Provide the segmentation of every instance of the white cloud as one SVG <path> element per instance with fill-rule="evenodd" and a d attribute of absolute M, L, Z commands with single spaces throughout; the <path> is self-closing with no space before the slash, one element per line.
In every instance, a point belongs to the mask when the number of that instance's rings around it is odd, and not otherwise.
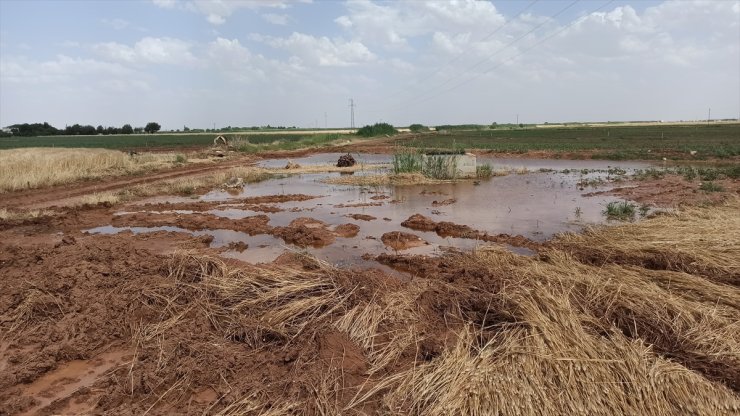
<path fill-rule="evenodd" d="M 159 64 L 194 64 L 197 60 L 191 52 L 191 43 L 182 40 L 171 38 L 159 38 L 145 37 L 131 46 L 126 45 L 114 42 L 100 43 L 93 46 L 93 49 L 102 56 L 108 59 L 133 64 L 146 64 L 150 63 Z"/>
<path fill-rule="evenodd" d="M 365 45 L 358 41 L 348 41 L 341 39 L 330 39 L 326 37 L 319 37 L 295 32 L 286 38 L 259 36 L 252 36 L 253 40 L 263 40 L 273 47 L 287 50 L 304 61 L 321 66 L 349 66 L 372 61 L 378 58 Z"/>
<path fill-rule="evenodd" d="M 367 0 L 347 2 L 347 14 L 340 16 L 334 20 L 336 24 L 368 44 L 376 44 L 387 49 L 407 49 L 409 38 L 429 35 L 436 32 L 456 35 L 474 32 L 481 33 L 504 23 L 504 17 L 499 14 L 493 3 L 485 1 L 463 0 L 449 2 L 431 1 L 398 2 L 380 4 Z"/>
<path fill-rule="evenodd" d="M 192 0 L 186 1 L 164 0 L 153 0 L 154 4 L 162 8 L 173 9 L 177 8 L 187 10 L 205 15 L 208 22 L 215 25 L 221 25 L 234 13 L 240 9 L 255 10 L 266 8 L 281 9 L 287 9 L 290 5 L 290 1 L 286 0 Z"/>
<path fill-rule="evenodd" d="M 64 55 L 58 55 L 55 60 L 41 61 L 36 61 L 23 58 L 12 59 L 4 59 L 0 61 L 0 79 L 4 82 L 16 84 L 32 84 L 63 83 L 75 79 L 87 79 L 91 76 L 100 76 L 106 78 L 115 78 L 126 79 L 135 76 L 136 72 L 119 64 L 90 59 L 74 58 Z"/>
<path fill-rule="evenodd" d="M 121 30 L 127 28 L 130 24 L 129 22 L 123 19 L 118 18 L 112 19 L 105 19 L 105 18 L 100 21 L 105 25 L 111 27 L 116 30 Z"/>
<path fill-rule="evenodd" d="M 152 0 L 152 1 L 156 6 L 167 9 L 175 8 L 177 6 L 178 2 L 177 0 Z"/>
<path fill-rule="evenodd" d="M 289 16 L 285 14 L 266 13 L 262 15 L 262 18 L 270 23 L 278 25 L 287 25 L 289 21 Z"/>

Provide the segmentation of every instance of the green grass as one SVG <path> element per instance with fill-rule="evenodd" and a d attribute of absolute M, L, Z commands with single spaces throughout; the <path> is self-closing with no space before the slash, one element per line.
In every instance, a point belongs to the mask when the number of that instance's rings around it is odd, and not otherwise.
<path fill-rule="evenodd" d="M 614 219 L 624 221 L 633 219 L 635 215 L 636 208 L 634 204 L 624 201 L 612 201 L 607 204 L 606 208 L 603 212 L 604 215 L 606 215 L 608 219 Z"/>
<path fill-rule="evenodd" d="M 289 150 L 294 150 L 313 147 L 319 147 L 326 146 L 342 137 L 338 134 L 334 133 L 327 133 L 293 137 L 287 138 L 277 138 L 268 139 L 257 136 L 259 135 L 249 136 L 243 136 L 234 140 L 233 144 L 238 151 L 250 153 L 258 153 L 264 151 Z"/>
<path fill-rule="evenodd" d="M 740 124 L 736 123 L 718 124 L 626 126 L 572 127 L 554 128 L 492 129 L 450 130 L 445 134 L 436 134 L 419 137 L 408 145 L 424 148 L 449 148 L 452 143 L 471 149 L 490 150 L 498 152 L 523 153 L 535 151 L 573 152 L 592 151 L 592 158 L 615 160 L 638 159 L 690 159 L 727 158 L 740 156 Z M 690 155 L 691 150 L 698 153 L 694 156 Z"/>
<path fill-rule="evenodd" d="M 141 148 L 168 148 L 202 146 L 211 146 L 217 133 L 196 133 L 192 134 L 182 133 L 162 133 L 156 134 L 89 136 L 58 136 L 36 137 L 8 137 L 0 138 L 0 149 L 31 147 L 97 148 L 118 149 Z M 226 133 L 222 136 L 232 139 L 236 137 L 243 137 L 252 145 L 267 145 L 277 148 L 299 148 L 305 145 L 315 145 L 338 139 L 340 135 L 336 133 L 310 134 L 300 133 L 272 133 L 264 134 Z"/>

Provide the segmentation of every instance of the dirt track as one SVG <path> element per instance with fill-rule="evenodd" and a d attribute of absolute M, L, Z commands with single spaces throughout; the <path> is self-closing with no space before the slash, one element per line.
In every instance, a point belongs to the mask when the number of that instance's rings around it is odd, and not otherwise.
<path fill-rule="evenodd" d="M 100 180 L 78 182 L 74 184 L 56 187 L 36 189 L 0 194 L 0 208 L 23 209 L 37 209 L 62 204 L 66 200 L 77 197 L 91 194 L 118 190 L 135 186 L 186 177 L 194 177 L 207 174 L 232 167 L 249 165 L 255 161 L 253 157 L 239 157 L 238 159 L 205 165 L 201 164 L 179 167 L 142 175 L 119 177 L 112 177 Z"/>

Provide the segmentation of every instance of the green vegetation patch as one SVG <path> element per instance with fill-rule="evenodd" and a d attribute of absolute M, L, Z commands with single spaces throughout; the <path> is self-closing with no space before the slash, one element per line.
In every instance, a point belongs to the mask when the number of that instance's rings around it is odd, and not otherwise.
<path fill-rule="evenodd" d="M 449 148 L 453 142 L 469 149 L 491 150 L 496 152 L 515 153 L 524 153 L 532 151 L 574 152 L 590 151 L 592 158 L 614 160 L 643 159 L 688 159 L 729 158 L 740 156 L 740 123 L 723 123 L 719 124 L 624 126 L 537 127 L 510 129 L 497 128 L 493 129 L 476 126 L 438 126 L 437 130 L 446 132 L 418 137 L 411 145 L 421 148 Z"/>
<path fill-rule="evenodd" d="M 363 137 L 372 137 L 386 135 L 393 135 L 399 132 L 391 125 L 387 123 L 377 123 L 373 125 L 367 125 L 359 129 L 356 134 Z"/>

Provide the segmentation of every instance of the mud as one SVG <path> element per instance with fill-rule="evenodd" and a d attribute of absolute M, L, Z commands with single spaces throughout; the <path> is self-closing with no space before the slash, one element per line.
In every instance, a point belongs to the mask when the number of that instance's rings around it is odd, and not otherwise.
<path fill-rule="evenodd" d="M 415 214 L 400 224 L 408 228 L 419 231 L 433 231 L 441 237 L 452 237 L 478 240 L 488 242 L 507 244 L 516 247 L 521 247 L 536 251 L 542 244 L 520 235 L 513 236 L 505 233 L 502 233 L 493 235 L 476 230 L 466 225 L 462 225 L 444 221 L 440 222 L 436 222 L 431 219 L 420 214 Z"/>
<path fill-rule="evenodd" d="M 250 235 L 264 234 L 268 234 L 272 232 L 272 228 L 268 225 L 270 218 L 266 215 L 257 215 L 234 220 L 210 214 L 197 213 L 189 214 L 144 212 L 124 215 L 118 215 L 112 218 L 111 225 L 122 227 L 154 227 L 173 226 L 188 230 L 212 230 L 219 229 L 243 232 Z"/>
<path fill-rule="evenodd" d="M 355 237 L 359 233 L 360 229 L 359 225 L 347 223 L 349 224 L 342 224 L 335 227 L 334 232 L 337 236 L 345 238 L 351 238 Z"/>
<path fill-rule="evenodd" d="M 371 215 L 363 214 L 350 214 L 346 216 L 348 217 L 356 220 L 367 221 L 372 221 L 377 219 L 377 218 Z"/>
<path fill-rule="evenodd" d="M 441 206 L 454 204 L 458 200 L 455 198 L 448 198 L 450 199 L 439 200 L 441 201 L 434 200 L 432 203 L 433 206 Z"/>
<path fill-rule="evenodd" d="M 327 224 L 321 221 L 312 218 L 302 217 L 294 220 L 286 227 L 276 227 L 273 231 L 273 235 L 282 239 L 287 243 L 302 247 L 313 247 L 317 248 L 324 247 L 333 243 L 335 239 L 335 234 L 329 230 Z"/>
<path fill-rule="evenodd" d="M 421 246 L 428 245 L 429 243 L 425 241 L 417 235 L 399 231 L 387 232 L 381 236 L 381 241 L 387 246 L 399 251 Z"/>
<path fill-rule="evenodd" d="M 681 205 L 696 205 L 721 203 L 733 195 L 740 195 L 740 180 L 724 179 L 712 181 L 724 189 L 722 192 L 707 192 L 700 189 L 702 181 L 698 180 L 689 181 L 678 175 L 667 175 L 663 178 L 628 182 L 626 186 L 622 186 L 609 190 L 588 193 L 587 196 L 593 196 L 606 195 L 615 196 L 645 204 L 649 204 L 660 207 L 675 207 Z"/>
<path fill-rule="evenodd" d="M 331 190 L 310 180 L 294 185 L 317 191 L 310 198 L 287 201 L 275 193 L 276 182 L 255 189 L 270 194 L 222 199 L 219 192 L 206 195 L 202 201 L 149 204 L 144 212 L 122 213 L 132 208 L 103 205 L 65 211 L 54 217 L 0 223 L 0 274 L 3 278 L 0 311 L 0 414 L 190 414 L 239 413 L 253 405 L 256 413 L 297 414 L 339 414 L 359 396 L 378 386 L 377 380 L 430 362 L 455 344 L 457 330 L 472 323 L 480 330 L 479 342 L 486 343 L 505 329 L 527 328 L 529 324 L 515 304 L 497 303 L 497 296 L 528 281 L 512 279 L 522 257 L 507 253 L 489 270 L 469 265 L 472 260 L 460 254 L 483 240 L 547 250 L 557 249 L 593 268 L 594 274 L 617 263 L 652 270 L 707 274 L 699 259 L 679 259 L 688 268 L 678 269 L 676 259 L 661 253 L 621 253 L 616 259 L 589 247 L 542 245 L 525 236 L 500 233 L 502 227 L 527 224 L 520 216 L 534 201 L 529 196 L 509 201 L 504 183 L 530 190 L 541 186 L 561 196 L 558 182 L 537 182 L 542 176 L 520 175 L 506 182 L 491 183 L 492 197 L 482 203 L 468 197 L 481 188 L 467 186 L 389 191 L 397 204 L 354 191 Z M 298 325 L 305 316 L 295 314 L 291 322 L 302 329 L 293 331 L 271 325 L 272 314 L 239 307 L 238 303 L 225 303 L 219 308 L 203 307 L 221 292 L 203 281 L 223 265 L 199 257 L 177 262 L 172 253 L 185 251 L 219 256 L 230 270 L 249 270 L 262 278 L 286 267 L 317 274 L 338 291 L 332 299 L 346 301 L 346 310 L 317 309 L 309 326 Z M 370 378 L 373 356 L 334 323 L 348 310 L 374 302 L 384 311 L 399 292 L 408 297 L 408 311 L 394 312 L 414 319 L 382 322 L 375 343 L 387 346 L 393 336 L 412 332 L 416 338 Z M 695 347 L 682 350 L 681 332 L 644 340 L 629 330 L 635 319 L 621 321 L 620 330 L 644 344 L 656 346 L 655 361 L 665 356 L 684 364 L 689 371 L 736 389 L 739 385 L 732 359 L 702 356 Z M 286 250 L 281 243 L 309 248 L 321 246 L 328 258 L 346 259 L 345 266 L 327 271 L 311 256 Z M 121 232 L 115 235 L 86 234 L 80 231 L 109 224 L 125 227 L 179 227 L 179 231 Z M 436 194 L 456 197 L 460 202 L 439 207 L 439 216 L 453 221 L 435 221 L 424 215 Z M 382 391 L 355 409 L 360 414 L 390 414 L 396 410 L 384 408 Z M 265 216 L 213 210 L 234 203 L 246 206 L 281 208 Z M 527 236 L 549 237 L 551 232 L 570 227 L 561 216 L 542 234 L 534 220 L 526 227 Z M 584 203 L 571 188 L 570 193 L 531 215 Z M 385 221 L 348 225 L 346 215 L 380 216 Z M 717 281 L 737 284 L 737 272 L 717 269 Z M 266 264 L 255 266 L 251 252 L 270 251 Z M 600 313 L 587 318 L 606 326 L 612 323 Z M 401 225 L 427 234 L 419 236 L 397 230 Z M 314 397 L 328 384 L 332 397 Z M 532 258 L 547 267 L 547 252 Z M 298 401 L 301 408 L 285 409 L 280 406 Z M 310 217 L 296 217 L 295 213 L 314 209 Z M 228 239 L 207 233 L 228 231 Z M 511 217 L 500 201 L 513 205 Z M 593 339 L 603 340 L 618 334 L 607 334 Z M 353 256 L 366 251 L 363 262 Z"/>

